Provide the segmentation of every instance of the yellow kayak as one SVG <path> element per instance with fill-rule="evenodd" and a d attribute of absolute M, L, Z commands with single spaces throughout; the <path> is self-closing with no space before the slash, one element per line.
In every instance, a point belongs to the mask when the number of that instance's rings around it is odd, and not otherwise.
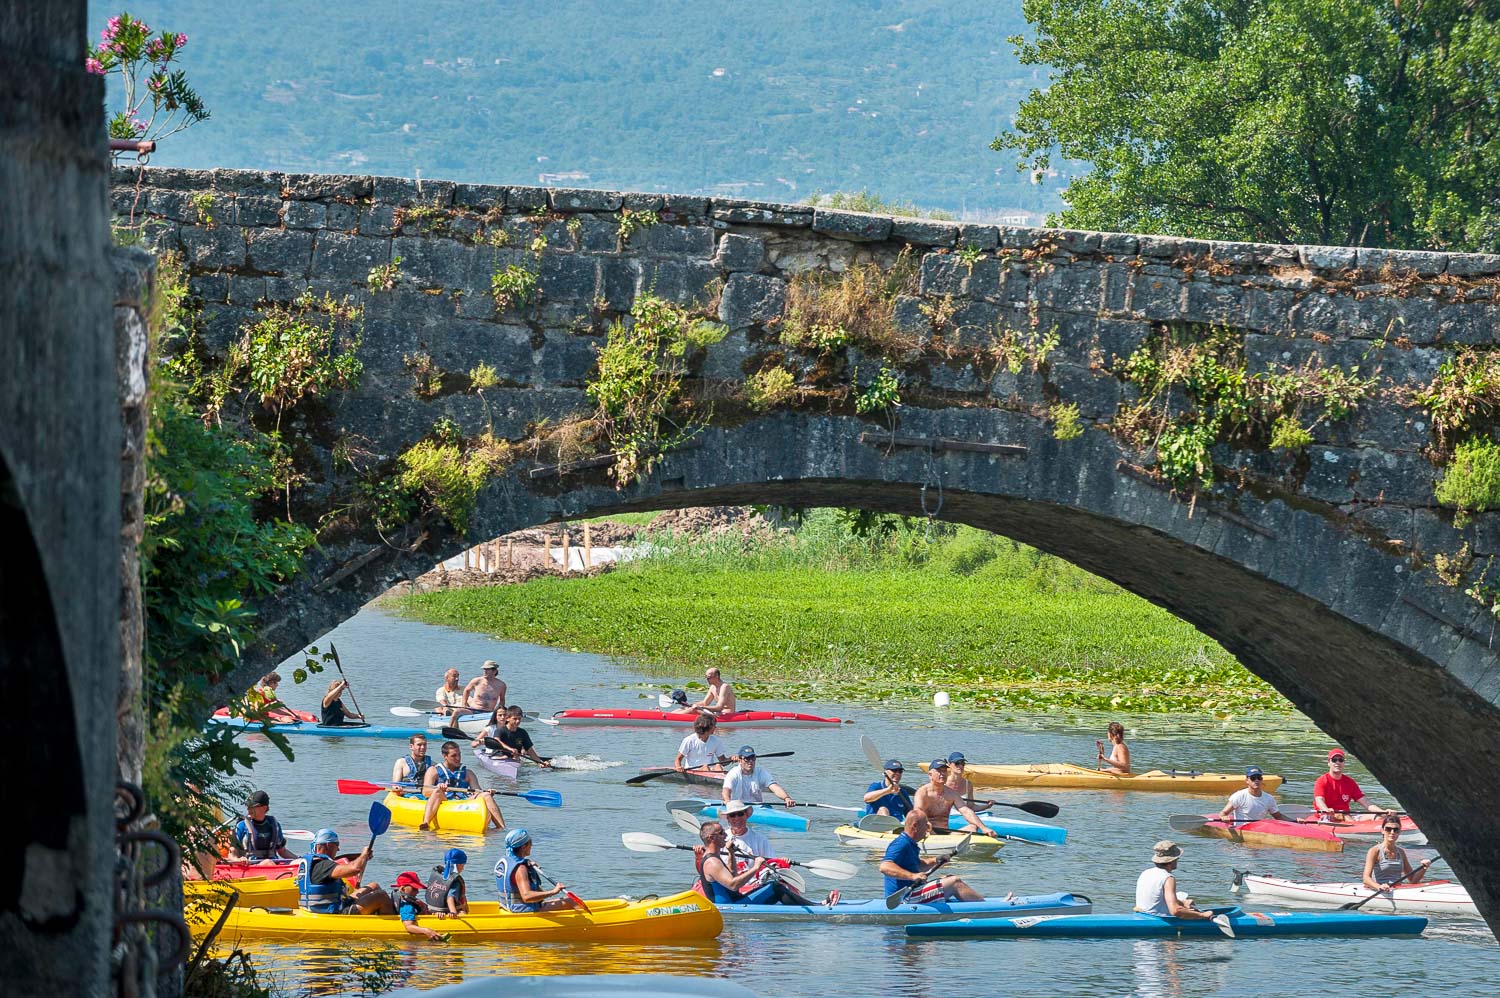
<path fill-rule="evenodd" d="M 1007 765 L 980 765 L 971 763 L 966 766 L 965 775 L 978 787 L 1041 787 L 1067 789 L 1095 789 L 1215 794 L 1227 795 L 1245 786 L 1243 775 L 1189 771 L 1153 771 L 1123 775 L 1106 772 L 1066 763 Z M 1281 777 L 1267 774 L 1262 787 L 1268 791 L 1275 791 L 1283 781 Z M 926 771 L 927 763 L 920 766 Z"/>
<path fill-rule="evenodd" d="M 483 801 L 476 797 L 460 800 L 445 800 L 439 805 L 432 828 L 440 830 L 476 834 L 484 834 L 489 823 Z M 390 809 L 393 823 L 419 828 L 422 823 L 427 803 L 426 799 L 421 797 L 405 797 L 391 790 L 384 799 L 384 805 Z"/>
<path fill-rule="evenodd" d="M 237 891 L 239 895 L 238 905 L 245 906 L 294 907 L 300 902 L 295 878 L 272 880 L 264 878 L 242 878 L 237 880 L 209 881 L 195 880 L 183 882 L 185 901 L 189 903 L 196 901 L 222 906 L 231 896 L 231 891 Z"/>
<path fill-rule="evenodd" d="M 900 832 L 898 828 L 887 832 L 866 831 L 853 825 L 843 825 L 834 830 L 841 844 L 886 849 Z M 953 854 L 965 837 L 962 832 L 930 833 L 920 844 L 922 854 L 928 856 L 940 856 Z M 970 836 L 968 844 L 960 855 L 971 858 L 983 858 L 993 856 L 1005 844 L 1001 840 L 975 834 Z"/>
<path fill-rule="evenodd" d="M 422 915 L 418 924 L 452 935 L 455 941 L 496 941 L 519 942 L 576 941 L 599 943 L 675 943 L 712 939 L 722 931 L 722 916 L 713 903 L 698 893 L 687 891 L 672 896 L 638 901 L 618 899 L 586 900 L 590 913 L 570 909 L 543 913 L 513 913 L 501 910 L 497 902 L 471 902 L 469 915 L 447 918 Z M 298 908 L 235 907 L 230 913 L 220 936 L 221 943 L 250 938 L 319 941 L 350 939 L 413 940 L 396 915 L 317 914 Z M 220 912 L 212 909 L 188 915 L 195 933 L 207 932 Z"/>

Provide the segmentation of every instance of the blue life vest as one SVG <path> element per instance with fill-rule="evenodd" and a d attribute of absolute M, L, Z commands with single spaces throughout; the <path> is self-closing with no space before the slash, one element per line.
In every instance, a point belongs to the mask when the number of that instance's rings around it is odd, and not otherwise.
<path fill-rule="evenodd" d="M 276 857 L 279 848 L 285 845 L 285 839 L 279 821 L 268 814 L 264 821 L 258 824 L 247 817 L 239 822 L 235 830 L 235 837 L 241 851 L 246 857 L 259 860 Z"/>
<path fill-rule="evenodd" d="M 309 853 L 302 858 L 297 877 L 300 905 L 310 911 L 322 913 L 337 913 L 343 910 L 346 893 L 346 884 L 341 878 L 331 878 L 323 884 L 312 884 L 310 872 L 316 862 L 326 862 L 336 865 L 337 860 L 315 851 Z"/>
<path fill-rule="evenodd" d="M 419 786 L 423 784 L 426 771 L 434 765 L 429 755 L 424 755 L 419 764 L 409 753 L 404 758 L 408 772 L 404 781 L 414 783 Z"/>
<path fill-rule="evenodd" d="M 461 765 L 457 771 L 448 770 L 443 763 L 437 763 L 434 767 L 437 773 L 439 783 L 443 783 L 450 787 L 468 788 L 467 779 L 468 771 L 466 765 Z"/>
<path fill-rule="evenodd" d="M 540 903 L 525 903 L 514 895 L 513 874 L 518 867 L 523 867 L 527 870 L 528 885 L 532 891 L 539 891 L 541 887 L 540 876 L 531 864 L 510 850 L 506 850 L 501 860 L 496 864 L 495 871 L 497 891 L 500 895 L 500 905 L 512 912 L 535 912 L 540 910 Z"/>

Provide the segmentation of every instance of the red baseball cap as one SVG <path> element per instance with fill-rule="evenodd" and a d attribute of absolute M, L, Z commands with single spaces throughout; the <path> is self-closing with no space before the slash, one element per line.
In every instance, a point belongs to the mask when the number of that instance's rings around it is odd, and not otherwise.
<path fill-rule="evenodd" d="M 419 889 L 425 887 L 416 872 L 408 871 L 399 873 L 395 882 L 395 886 L 399 888 L 411 886 Z"/>
<path fill-rule="evenodd" d="M 1345 753 L 1341 748 L 1335 747 L 1328 752 L 1328 759 L 1331 760 L 1335 758 L 1344 759 L 1345 757 Z"/>

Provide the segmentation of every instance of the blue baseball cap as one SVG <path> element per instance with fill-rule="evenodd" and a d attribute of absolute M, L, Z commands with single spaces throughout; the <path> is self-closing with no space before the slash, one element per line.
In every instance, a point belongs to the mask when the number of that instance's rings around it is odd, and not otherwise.
<path fill-rule="evenodd" d="M 1263 777 L 1263 773 L 1262 769 L 1256 766 L 1251 766 L 1246 769 L 1245 774 L 1246 778 L 1252 778 Z"/>
<path fill-rule="evenodd" d="M 929 765 L 929 769 L 933 770 L 940 769 L 945 769 L 949 767 L 949 760 L 940 757 L 933 760 Z"/>
<path fill-rule="evenodd" d="M 324 828 L 317 831 L 314 840 L 314 845 L 319 845 L 333 843 L 338 843 L 340 840 L 338 833 L 334 830 L 330 828 Z"/>
<path fill-rule="evenodd" d="M 888 759 L 884 765 L 884 769 L 896 771 L 904 771 L 904 767 L 900 761 L 896 759 Z"/>
<path fill-rule="evenodd" d="M 966 763 L 966 759 L 963 753 L 958 751 L 949 754 L 947 761 L 951 764 L 956 763 Z"/>
<path fill-rule="evenodd" d="M 741 758 L 752 758 L 756 757 L 755 749 L 749 745 L 744 745 L 739 748 L 737 755 Z"/>

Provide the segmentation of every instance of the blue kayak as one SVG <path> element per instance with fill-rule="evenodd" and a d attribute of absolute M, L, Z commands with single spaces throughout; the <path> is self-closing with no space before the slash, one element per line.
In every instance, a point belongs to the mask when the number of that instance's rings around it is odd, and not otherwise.
<path fill-rule="evenodd" d="M 944 921 L 962 917 L 980 917 L 1024 913 L 1031 915 L 1087 914 L 1092 910 L 1091 900 L 1085 896 L 1068 893 L 1053 893 L 1041 895 L 1018 897 L 1011 901 L 993 899 L 976 902 L 955 902 L 943 901 L 926 904 L 903 904 L 888 910 L 884 898 L 842 901 L 832 906 L 819 904 L 802 906 L 780 905 L 718 904 L 718 909 L 726 919 L 766 921 L 805 921 L 844 924 L 907 924 Z"/>
<path fill-rule="evenodd" d="M 1137 913 L 985 918 L 971 918 L 907 926 L 907 935 L 915 937 L 959 938 L 1052 937 L 1082 938 L 1201 937 L 1228 939 L 1218 926 L 1207 920 L 1191 920 Z M 1247 912 L 1238 907 L 1208 909 L 1228 916 L 1236 938 L 1295 936 L 1364 936 L 1421 935 L 1429 920 L 1422 916 L 1371 914 L 1353 911 L 1309 912 Z"/>
<path fill-rule="evenodd" d="M 287 735 L 313 735 L 326 737 L 409 739 L 413 735 L 428 736 L 425 728 L 404 728 L 375 725 L 358 725 L 322 726 L 312 722 L 299 721 L 269 725 L 268 730 Z M 236 718 L 213 717 L 208 720 L 210 724 L 231 726 L 243 732 L 262 733 L 260 724 Z"/>
<path fill-rule="evenodd" d="M 1013 838 L 1050 845 L 1060 845 L 1065 843 L 1068 830 L 1064 828 L 1037 822 L 998 816 L 989 811 L 985 811 L 977 813 L 986 826 L 999 834 Z M 950 829 L 962 829 L 969 823 L 956 811 L 950 814 Z"/>
<path fill-rule="evenodd" d="M 807 818 L 790 813 L 786 810 L 762 805 L 754 805 L 749 818 L 750 823 L 806 833 L 809 827 L 809 822 Z M 718 817 L 719 806 L 707 801 L 702 801 L 706 806 L 697 813 L 707 817 Z"/>

